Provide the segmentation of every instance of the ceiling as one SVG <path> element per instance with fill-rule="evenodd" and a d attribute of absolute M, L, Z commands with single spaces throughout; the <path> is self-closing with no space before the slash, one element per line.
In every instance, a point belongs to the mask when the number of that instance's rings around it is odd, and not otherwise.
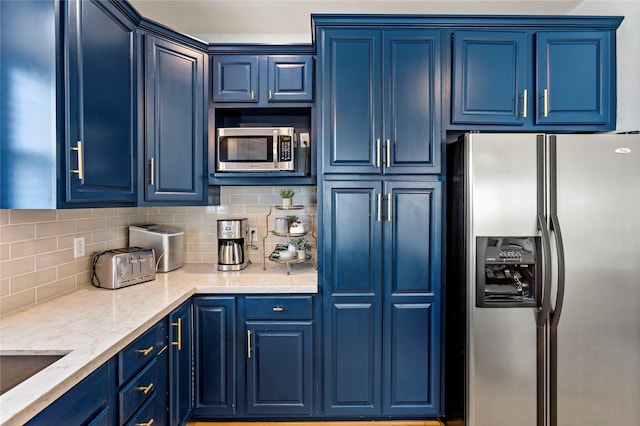
<path fill-rule="evenodd" d="M 184 0 L 129 0 L 130 4 L 144 17 L 163 24 L 177 31 L 193 36 L 206 42 L 217 43 L 311 43 L 311 35 L 310 14 L 315 13 L 428 14 L 492 14 L 567 15 L 585 0 L 388 0 Z"/>

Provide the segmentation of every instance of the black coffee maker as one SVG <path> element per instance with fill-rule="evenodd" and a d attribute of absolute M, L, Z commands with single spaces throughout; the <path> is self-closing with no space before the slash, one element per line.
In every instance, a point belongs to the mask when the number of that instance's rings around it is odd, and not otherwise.
<path fill-rule="evenodd" d="M 223 271 L 238 271 L 248 267 L 249 261 L 247 250 L 248 230 L 248 219 L 244 218 L 240 219 L 222 219 L 217 221 L 218 249 L 218 270 Z"/>

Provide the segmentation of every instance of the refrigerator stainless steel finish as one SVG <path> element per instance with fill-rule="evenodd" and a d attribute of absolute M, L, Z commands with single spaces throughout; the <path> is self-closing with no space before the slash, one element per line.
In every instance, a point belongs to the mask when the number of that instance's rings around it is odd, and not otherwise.
<path fill-rule="evenodd" d="M 465 410 L 466 424 L 472 426 L 567 426 L 640 425 L 640 135 L 577 135 L 481 134 L 465 134 L 463 149 L 457 150 L 464 155 L 464 205 L 466 289 L 466 381 Z M 479 261 L 478 236 L 520 237 L 529 236 L 541 242 L 537 254 L 542 266 L 538 279 L 535 307 L 478 306 L 478 276 L 485 273 Z"/>

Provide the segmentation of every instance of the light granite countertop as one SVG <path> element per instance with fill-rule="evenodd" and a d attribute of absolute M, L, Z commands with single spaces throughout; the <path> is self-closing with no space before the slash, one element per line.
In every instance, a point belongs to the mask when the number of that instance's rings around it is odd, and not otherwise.
<path fill-rule="evenodd" d="M 251 265 L 241 272 L 219 272 L 214 264 L 190 264 L 170 273 L 158 273 L 154 281 L 114 290 L 86 287 L 7 315 L 0 318 L 0 353 L 7 355 L 36 353 L 67 354 L 59 360 L 0 396 L 0 425 L 22 425 L 112 357 L 141 334 L 194 294 L 266 294 L 317 293 L 317 271 L 312 263 L 293 265 L 291 274 L 287 276 L 285 264 L 270 264 L 265 272 L 262 265 Z"/>

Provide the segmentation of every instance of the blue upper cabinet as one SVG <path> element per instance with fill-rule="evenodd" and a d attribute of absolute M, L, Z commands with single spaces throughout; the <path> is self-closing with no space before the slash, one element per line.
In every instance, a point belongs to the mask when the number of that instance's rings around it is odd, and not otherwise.
<path fill-rule="evenodd" d="M 611 129 L 615 128 L 615 63 L 613 59 L 615 55 L 614 32 L 608 31 L 558 32 L 540 32 L 536 34 L 537 58 L 536 84 L 538 89 L 536 106 L 535 123 L 541 125 L 564 125 L 579 124 L 601 126 Z"/>
<path fill-rule="evenodd" d="M 226 55 L 224 56 L 214 56 L 212 71 L 214 75 L 213 82 L 213 102 L 249 102 L 256 103 L 259 101 L 258 84 L 258 56 L 244 55 Z"/>
<path fill-rule="evenodd" d="M 302 101 L 311 102 L 313 99 L 313 72 L 314 62 L 313 57 L 309 56 L 276 55 L 267 57 L 268 87 L 267 97 L 269 102 L 281 102 Z"/>
<path fill-rule="evenodd" d="M 580 131 L 611 130 L 615 128 L 616 107 L 615 58 L 615 27 L 620 21 L 612 19 L 614 28 L 593 30 L 589 27 L 579 30 L 538 31 L 532 28 L 519 31 L 501 31 L 485 29 L 471 30 L 453 31 L 451 129 L 514 129 L 542 131 Z"/>
<path fill-rule="evenodd" d="M 93 1 L 65 1 L 66 15 L 64 36 L 66 59 L 64 63 L 66 113 L 65 162 L 64 179 L 66 183 L 66 198 L 60 201 L 70 204 L 92 202 L 124 203 L 136 201 L 137 159 L 136 118 L 136 50 L 135 25 L 130 21 L 109 2 Z"/>
<path fill-rule="evenodd" d="M 320 134 L 324 173 L 395 174 L 440 173 L 440 101 L 438 95 L 440 88 L 440 32 L 433 30 L 381 30 L 370 28 L 346 29 L 321 28 L 319 32 L 320 82 L 323 101 L 320 107 Z"/>
<path fill-rule="evenodd" d="M 313 102 L 313 69 L 314 63 L 313 56 L 307 55 L 232 55 L 214 54 L 212 58 L 213 86 L 212 101 L 223 103 L 248 103 L 257 106 L 267 106 L 271 103 L 286 102 Z"/>
<path fill-rule="evenodd" d="M 205 75 L 206 62 L 204 53 L 170 41 L 147 35 L 145 39 L 145 160 L 144 174 L 145 202 L 165 202 L 197 204 L 206 203 L 205 190 L 205 153 L 207 119 Z"/>
<path fill-rule="evenodd" d="M 453 75 L 454 83 L 452 89 L 452 123 L 470 123 L 507 125 L 520 126 L 524 125 L 527 114 L 527 32 L 476 31 L 455 31 L 453 41 Z"/>

